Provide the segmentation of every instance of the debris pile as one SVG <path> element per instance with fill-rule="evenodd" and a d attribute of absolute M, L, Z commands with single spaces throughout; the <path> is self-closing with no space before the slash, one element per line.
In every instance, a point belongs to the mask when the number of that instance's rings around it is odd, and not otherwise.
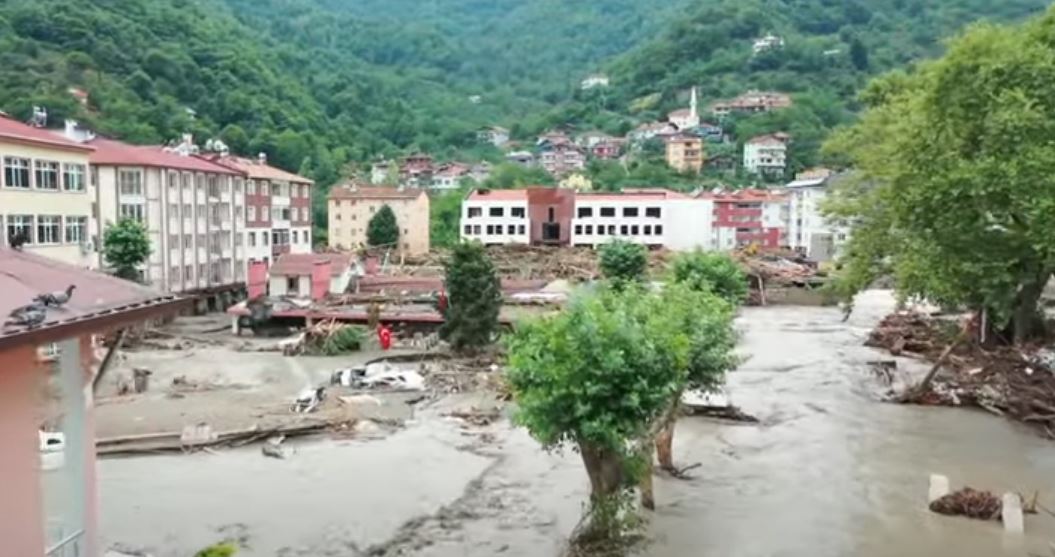
<path fill-rule="evenodd" d="M 293 341 L 283 344 L 283 353 L 287 355 L 316 355 L 333 356 L 360 350 L 367 336 L 367 331 L 365 327 L 338 322 L 333 319 L 319 322 L 305 329 L 304 333 L 296 337 Z"/>
<path fill-rule="evenodd" d="M 950 516 L 962 516 L 982 520 L 993 520 L 1000 517 L 1002 508 L 1001 498 L 987 491 L 978 491 L 967 486 L 957 491 L 943 496 L 930 503 L 929 508 L 932 512 Z"/>
<path fill-rule="evenodd" d="M 902 312 L 886 317 L 870 335 L 866 345 L 887 350 L 896 355 L 913 357 L 941 364 L 946 373 L 933 376 L 928 385 L 899 398 L 903 402 L 931 405 L 971 406 L 1035 426 L 1055 440 L 1055 373 L 1048 363 L 1051 352 L 1047 348 L 1002 346 L 988 349 L 971 342 L 957 342 L 958 324 L 946 319 L 934 318 L 915 312 Z"/>
<path fill-rule="evenodd" d="M 601 276 L 597 250 L 585 247 L 510 245 L 488 246 L 487 251 L 500 276 L 526 279 L 585 281 L 596 279 Z M 424 255 L 406 259 L 403 266 L 395 272 L 410 276 L 437 276 L 442 274 L 442 266 L 446 255 L 446 251 L 434 251 Z M 670 252 L 663 250 L 649 251 L 649 269 L 654 272 L 663 270 L 666 266 Z"/>

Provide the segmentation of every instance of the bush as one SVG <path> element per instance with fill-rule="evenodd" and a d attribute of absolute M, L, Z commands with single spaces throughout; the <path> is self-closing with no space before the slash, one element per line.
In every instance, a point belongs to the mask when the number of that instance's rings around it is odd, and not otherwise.
<path fill-rule="evenodd" d="M 644 282 L 647 265 L 647 249 L 642 245 L 620 240 L 616 240 L 603 245 L 600 250 L 600 266 L 605 278 L 618 282 Z"/>
<path fill-rule="evenodd" d="M 728 254 L 713 252 L 696 251 L 677 256 L 670 265 L 669 281 L 680 283 L 695 291 L 710 292 L 737 306 L 746 299 L 748 292 L 747 277 L 737 263 Z"/>

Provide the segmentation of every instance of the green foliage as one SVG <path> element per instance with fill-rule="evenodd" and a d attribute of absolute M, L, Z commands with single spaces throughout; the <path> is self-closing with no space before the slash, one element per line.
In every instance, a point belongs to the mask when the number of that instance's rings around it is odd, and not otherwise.
<path fill-rule="evenodd" d="M 344 325 L 331 334 L 324 337 L 318 338 L 318 344 L 309 350 L 312 353 L 327 356 L 336 356 L 357 351 L 362 349 L 363 342 L 369 332 L 367 328 L 359 325 Z"/>
<path fill-rule="evenodd" d="M 489 177 L 480 186 L 486 189 L 511 189 L 529 186 L 542 185 L 552 185 L 554 181 L 552 176 L 539 166 L 526 167 L 510 163 L 503 163 L 494 167 Z"/>
<path fill-rule="evenodd" d="M 459 227 L 461 218 L 462 203 L 468 191 L 467 187 L 459 190 L 441 193 L 431 198 L 430 203 L 430 240 L 432 247 L 450 248 L 460 241 Z"/>
<path fill-rule="evenodd" d="M 631 282 L 641 282 L 645 280 L 648 260 L 647 248 L 643 245 L 623 240 L 614 240 L 601 246 L 599 258 L 599 264 L 604 277 L 620 283 Z"/>
<path fill-rule="evenodd" d="M 449 304 L 444 315 L 445 320 L 440 332 L 442 337 L 449 342 L 454 349 L 460 351 L 476 349 L 488 345 L 498 327 L 498 319 L 502 298 L 500 282 L 494 267 L 483 246 L 477 242 L 463 242 L 454 246 L 445 262 L 445 283 Z"/>
<path fill-rule="evenodd" d="M 394 212 L 389 205 L 385 204 L 379 209 L 369 221 L 367 229 L 367 242 L 370 247 L 398 247 L 400 233 L 399 224 L 396 219 Z"/>
<path fill-rule="evenodd" d="M 747 277 L 738 264 L 727 253 L 696 251 L 679 255 L 671 262 L 669 275 L 670 281 L 683 284 L 693 290 L 713 293 L 731 304 L 738 305 L 746 299 L 748 291 Z"/>
<path fill-rule="evenodd" d="M 107 226 L 104 232 L 102 251 L 106 264 L 112 268 L 115 275 L 130 280 L 137 280 L 139 276 L 139 269 L 149 256 L 151 252 L 150 243 L 145 226 L 139 221 L 132 219 L 123 219 L 114 224 Z"/>
<path fill-rule="evenodd" d="M 195 554 L 195 557 L 233 557 L 237 552 L 238 547 L 234 544 L 225 542 L 223 543 L 215 544 L 205 548 Z"/>
<path fill-rule="evenodd" d="M 602 285 L 596 292 L 580 294 L 559 314 L 520 324 L 507 342 L 509 353 L 508 379 L 518 405 L 517 419 L 545 448 L 555 448 L 565 443 L 589 444 L 631 458 L 637 454 L 630 442 L 642 438 L 688 384 L 714 385 L 734 363 L 731 352 L 734 341 L 731 306 L 711 293 L 693 291 L 679 284 L 672 284 L 656 293 L 634 285 L 618 290 Z"/>
<path fill-rule="evenodd" d="M 921 65 L 910 74 L 898 73 L 879 80 L 869 88 L 868 96 L 873 102 L 858 124 L 841 132 L 828 147 L 851 160 L 861 172 L 857 180 L 848 183 L 830 208 L 834 215 L 854 225 L 842 276 L 847 294 L 862 289 L 880 270 L 891 269 L 901 295 L 921 296 L 942 305 L 987 309 L 994 323 L 1013 322 L 1016 341 L 1035 330 L 1037 297 L 1055 268 L 1055 182 L 1049 170 L 1055 162 L 1055 147 L 1050 140 L 1055 131 L 1055 108 L 1047 101 L 1055 91 L 1055 61 L 1050 54 L 1055 42 L 1055 10 L 1022 26 L 976 25 L 951 42 L 944 58 Z"/>

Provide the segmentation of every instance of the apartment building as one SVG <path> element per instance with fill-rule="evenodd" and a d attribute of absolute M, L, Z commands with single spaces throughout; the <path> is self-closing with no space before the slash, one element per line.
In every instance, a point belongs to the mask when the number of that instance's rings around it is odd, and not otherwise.
<path fill-rule="evenodd" d="M 849 227 L 832 221 L 823 215 L 822 206 L 832 186 L 841 178 L 826 169 L 812 169 L 798 174 L 795 180 L 787 184 L 786 190 L 789 201 L 788 240 L 789 246 L 818 261 L 828 261 L 839 255 L 849 238 L 850 231 Z"/>
<path fill-rule="evenodd" d="M 544 146 L 539 158 L 540 163 L 547 172 L 554 176 L 563 176 L 575 171 L 584 169 L 586 165 L 586 156 L 584 150 L 575 144 L 568 142 L 564 142 Z"/>
<path fill-rule="evenodd" d="M 528 217 L 528 194 L 526 189 L 510 190 L 494 190 L 478 189 L 469 193 L 462 205 L 461 226 L 461 237 L 466 240 L 478 240 L 486 245 L 503 244 L 530 244 L 530 227 Z"/>
<path fill-rule="evenodd" d="M 98 259 L 95 249 L 97 242 L 89 223 L 94 199 L 89 182 L 89 158 L 93 148 L 64 138 L 49 131 L 22 123 L 0 113 L 0 160 L 3 170 L 0 180 L 0 244 L 5 245 L 21 242 L 24 250 L 84 268 L 98 268 Z"/>
<path fill-rule="evenodd" d="M 95 192 L 92 228 L 100 239 L 107 226 L 121 219 L 130 218 L 142 222 L 147 229 L 152 251 L 143 273 L 144 282 L 171 292 L 214 293 L 238 290 L 246 282 L 246 252 L 242 242 L 245 210 L 244 179 L 240 172 L 195 156 L 191 136 L 185 136 L 178 147 L 140 146 L 103 138 L 90 139 L 86 144 L 94 148 L 90 156 L 92 184 Z"/>
<path fill-rule="evenodd" d="M 711 199 L 699 198 L 664 189 L 634 189 L 616 193 L 578 193 L 575 197 L 574 216 L 571 223 L 572 232 L 571 245 L 595 247 L 616 239 L 675 250 L 713 249 L 711 234 L 712 222 Z"/>
<path fill-rule="evenodd" d="M 783 177 L 787 167 L 787 152 L 791 137 L 783 132 L 755 137 L 746 142 L 744 146 L 743 160 L 744 170 L 750 173 L 768 177 Z"/>
<path fill-rule="evenodd" d="M 703 140 L 698 136 L 686 134 L 680 134 L 666 138 L 666 161 L 670 167 L 680 172 L 687 172 L 698 173 L 702 170 L 704 163 L 704 157 Z"/>
<path fill-rule="evenodd" d="M 303 254 L 312 252 L 312 204 L 311 200 L 314 184 L 312 180 L 269 165 L 265 153 L 254 159 L 221 154 L 205 154 L 204 158 L 245 176 L 245 224 L 243 232 L 247 260 L 264 261 L 270 265 L 280 256 L 286 254 Z"/>
<path fill-rule="evenodd" d="M 400 187 L 371 187 L 354 184 L 347 184 L 332 189 L 328 199 L 329 221 L 329 247 L 341 250 L 358 249 L 367 245 L 367 228 L 371 219 L 381 207 L 388 205 L 394 212 L 400 232 L 398 251 L 410 255 L 428 253 L 430 242 L 430 206 L 428 194 L 423 189 Z"/>
<path fill-rule="evenodd" d="M 775 249 L 788 245 L 787 229 L 788 209 L 788 199 L 785 194 L 765 190 L 748 189 L 744 190 L 703 192 L 698 196 L 702 199 L 710 199 L 713 204 L 713 212 L 712 237 L 715 248 L 721 250 L 729 250 L 753 245 L 763 249 Z"/>

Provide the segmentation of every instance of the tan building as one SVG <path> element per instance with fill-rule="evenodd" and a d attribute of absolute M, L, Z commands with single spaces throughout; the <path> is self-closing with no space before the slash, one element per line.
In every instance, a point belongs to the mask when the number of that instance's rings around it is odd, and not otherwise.
<path fill-rule="evenodd" d="M 0 113 L 0 163 L 4 167 L 0 177 L 0 244 L 7 246 L 14 240 L 23 242 L 23 250 L 85 268 L 96 268 L 98 263 L 89 226 L 94 198 L 90 192 L 88 165 L 92 148 L 62 138 L 47 130 L 29 126 Z"/>
<path fill-rule="evenodd" d="M 703 167 L 704 159 L 703 142 L 700 137 L 689 135 L 677 135 L 669 138 L 666 143 L 666 159 L 669 166 L 680 172 L 690 172 L 699 173 Z"/>
<path fill-rule="evenodd" d="M 399 251 L 411 255 L 427 253 L 430 245 L 430 207 L 428 195 L 422 189 L 395 187 L 366 187 L 354 184 L 332 188 L 328 199 L 329 231 L 329 247 L 337 249 L 357 249 L 367 244 L 367 228 L 371 219 L 382 206 L 389 205 L 395 214 L 400 234 Z"/>

